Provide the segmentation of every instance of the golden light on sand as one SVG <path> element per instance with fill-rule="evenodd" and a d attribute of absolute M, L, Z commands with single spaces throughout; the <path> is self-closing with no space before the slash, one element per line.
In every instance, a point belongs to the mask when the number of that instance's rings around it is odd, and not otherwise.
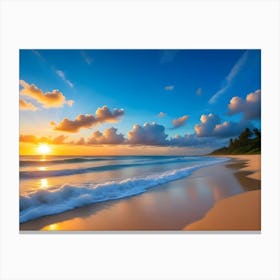
<path fill-rule="evenodd" d="M 46 155 L 46 154 L 50 153 L 51 150 L 48 144 L 39 144 L 38 149 L 37 147 L 37 152 L 42 155 Z"/>

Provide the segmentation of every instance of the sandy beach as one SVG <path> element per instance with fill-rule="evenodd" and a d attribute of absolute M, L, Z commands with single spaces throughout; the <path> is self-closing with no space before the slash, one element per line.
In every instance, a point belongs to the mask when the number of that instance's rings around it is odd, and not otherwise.
<path fill-rule="evenodd" d="M 257 182 L 259 182 L 258 185 L 252 185 L 246 184 L 246 189 L 249 191 L 222 200 L 216 203 L 212 209 L 206 213 L 205 217 L 202 219 L 184 227 L 184 230 L 194 230 L 192 231 L 204 230 L 261 230 L 261 192 L 260 188 L 261 172 L 260 168 L 261 164 L 261 155 L 234 155 L 230 157 L 236 160 L 244 162 L 242 167 L 236 174 L 240 181 L 241 181 L 247 178 L 253 179 Z"/>
<path fill-rule="evenodd" d="M 45 217 L 20 224 L 20 230 L 47 230 L 68 231 L 87 231 L 150 230 L 230 230 L 236 229 L 243 230 L 259 229 L 260 201 L 260 190 L 252 191 L 260 188 L 259 177 L 246 177 L 253 171 L 257 172 L 259 168 L 259 156 L 234 156 L 230 161 L 212 166 L 206 167 L 198 170 L 188 177 L 155 187 L 147 192 L 133 197 L 86 206 L 55 215 Z M 227 221 L 223 223 L 222 216 Z M 209 222 L 208 214 L 212 220 Z M 252 209 L 247 212 L 247 208 Z M 251 191 L 247 192 L 249 187 Z M 207 218 L 207 222 L 203 221 Z"/>

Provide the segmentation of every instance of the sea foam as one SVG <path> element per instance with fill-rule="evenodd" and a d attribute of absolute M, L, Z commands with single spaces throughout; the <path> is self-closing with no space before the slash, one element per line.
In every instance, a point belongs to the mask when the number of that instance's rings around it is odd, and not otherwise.
<path fill-rule="evenodd" d="M 20 223 L 35 219 L 44 216 L 56 214 L 79 207 L 99 202 L 114 200 L 140 194 L 153 187 L 189 176 L 194 171 L 200 168 L 226 161 L 229 159 L 214 158 L 215 159 L 189 167 L 181 168 L 154 174 L 143 177 L 134 177 L 121 180 L 111 181 L 98 184 L 92 184 L 81 186 L 77 186 L 65 185 L 46 190 L 40 190 L 28 193 L 20 196 Z"/>

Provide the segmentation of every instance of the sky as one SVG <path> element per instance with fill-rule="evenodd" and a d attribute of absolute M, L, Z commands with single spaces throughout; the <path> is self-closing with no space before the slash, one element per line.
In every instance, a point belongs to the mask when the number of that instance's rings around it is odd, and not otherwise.
<path fill-rule="evenodd" d="M 208 153 L 217 148 L 227 145 L 230 138 L 236 137 L 246 128 L 261 128 L 260 116 L 261 110 L 261 50 L 183 50 L 20 50 L 19 104 L 20 114 L 20 155 L 38 154 L 38 146 L 45 142 L 50 148 L 50 154 L 59 155 L 132 155 L 136 154 L 167 155 L 191 155 Z"/>

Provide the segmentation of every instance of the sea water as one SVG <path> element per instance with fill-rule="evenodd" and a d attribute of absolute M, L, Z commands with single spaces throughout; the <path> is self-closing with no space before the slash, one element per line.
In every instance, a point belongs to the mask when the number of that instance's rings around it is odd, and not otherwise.
<path fill-rule="evenodd" d="M 79 207 L 95 203 L 119 199 L 126 198 L 146 192 L 150 189 L 188 176 L 198 169 L 223 162 L 228 159 L 223 158 L 199 156 L 125 156 L 94 157 L 90 156 L 86 157 L 82 156 L 48 156 L 44 157 L 34 156 L 21 156 L 20 161 L 20 223 L 21 223 L 44 216 L 58 214 Z"/>

